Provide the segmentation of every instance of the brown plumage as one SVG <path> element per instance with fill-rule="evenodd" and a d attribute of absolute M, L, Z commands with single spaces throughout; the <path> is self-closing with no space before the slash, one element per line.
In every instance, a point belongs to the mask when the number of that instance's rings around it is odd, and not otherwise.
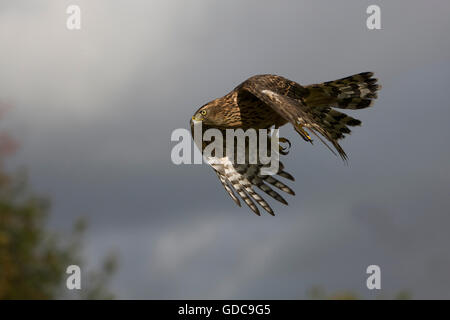
<path fill-rule="evenodd" d="M 226 129 L 268 129 L 274 126 L 277 128 L 289 122 L 305 141 L 313 142 L 307 131 L 313 134 L 331 150 L 326 141 L 330 142 L 342 159 L 347 160 L 347 155 L 337 141 L 351 133 L 350 127 L 361 125 L 361 121 L 333 109 L 360 109 L 369 107 L 377 96 L 377 92 L 380 88 L 371 71 L 332 81 L 304 86 L 280 76 L 274 75 L 256 75 L 246 80 L 229 93 L 206 104 L 197 110 L 191 121 L 191 129 L 194 121 L 202 121 L 203 129 L 214 128 L 224 131 Z M 239 199 L 233 193 L 233 189 L 246 202 L 255 213 L 260 214 L 253 200 L 273 215 L 273 211 L 264 199 L 254 192 L 253 187 L 257 187 L 282 203 L 288 203 L 267 184 L 271 184 L 285 192 L 293 194 L 291 189 L 273 177 L 261 175 L 259 169 L 264 166 L 260 164 L 237 164 L 225 157 L 220 159 L 219 164 L 211 164 L 225 188 L 236 203 L 240 205 Z M 281 165 L 280 170 L 277 174 L 285 178 L 293 180 L 292 176 L 284 171 Z M 202 152 L 206 145 L 201 145 Z"/>

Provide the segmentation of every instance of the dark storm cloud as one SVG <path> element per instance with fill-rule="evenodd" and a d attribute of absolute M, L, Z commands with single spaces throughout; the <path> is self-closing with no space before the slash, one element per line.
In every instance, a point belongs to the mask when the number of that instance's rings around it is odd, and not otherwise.
<path fill-rule="evenodd" d="M 143 2 L 78 1 L 82 10 L 82 30 L 77 33 L 65 30 L 65 7 L 70 3 L 43 1 L 31 8 L 26 1 L 1 8 L 0 35 L 4 48 L 0 54 L 2 99 L 16 104 L 6 124 L 23 145 L 14 163 L 28 165 L 35 188 L 53 197 L 53 225 L 64 229 L 79 215 L 88 215 L 92 224 L 87 251 L 92 260 L 111 247 L 120 248 L 121 266 L 115 286 L 119 297 L 152 298 L 289 298 L 304 297 L 307 290 L 317 284 L 331 290 L 351 289 L 370 297 L 365 287 L 365 269 L 370 263 L 382 266 L 384 291 L 387 295 L 409 287 L 416 297 L 448 297 L 447 233 L 449 204 L 446 194 L 450 180 L 448 85 L 450 43 L 438 40 L 449 30 L 449 3 L 435 0 L 432 5 L 418 1 L 381 2 L 383 31 L 368 31 L 365 26 L 366 2 L 305 1 Z M 249 210 L 236 208 L 207 166 L 176 166 L 170 162 L 171 130 L 187 126 L 191 114 L 202 104 L 224 94 L 252 74 L 273 72 L 303 83 L 321 82 L 368 70 L 374 70 L 384 86 L 374 108 L 353 113 L 364 122 L 343 144 L 351 159 L 348 168 L 317 142 L 313 147 L 302 143 L 289 128 L 281 130 L 295 145 L 284 163 L 297 180 L 293 185 L 297 195 L 288 199 L 290 207 L 274 204 L 277 217 L 255 217 Z"/>

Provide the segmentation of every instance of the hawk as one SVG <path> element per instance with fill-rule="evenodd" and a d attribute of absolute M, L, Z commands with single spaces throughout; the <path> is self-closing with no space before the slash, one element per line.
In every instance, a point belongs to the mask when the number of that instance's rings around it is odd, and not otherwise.
<path fill-rule="evenodd" d="M 292 125 L 295 131 L 306 141 L 312 143 L 311 134 L 315 136 L 333 152 L 346 161 L 348 157 L 338 142 L 351 132 L 350 127 L 361 125 L 361 121 L 334 109 L 359 109 L 368 108 L 377 97 L 377 91 L 381 88 L 372 72 L 364 72 L 337 80 L 304 86 L 281 76 L 267 74 L 250 77 L 224 96 L 207 103 L 197 110 L 190 121 L 191 129 L 193 135 L 194 125 L 201 122 L 203 131 L 213 127 L 223 132 L 227 129 L 263 129 L 278 128 L 288 123 Z M 260 215 L 258 205 L 274 216 L 274 211 L 263 197 L 255 191 L 255 187 L 287 206 L 287 202 L 274 188 L 295 196 L 295 192 L 277 177 L 293 181 L 293 176 L 285 171 L 281 161 L 276 175 L 261 174 L 262 162 L 239 164 L 225 156 L 212 156 L 207 160 L 216 173 L 222 185 L 237 205 L 241 206 L 239 198 L 243 200 L 255 214 Z M 206 143 L 202 142 L 199 148 L 204 151 Z M 284 149 L 280 148 L 280 153 L 285 155 Z M 280 141 L 291 143 L 287 140 L 280 138 Z"/>

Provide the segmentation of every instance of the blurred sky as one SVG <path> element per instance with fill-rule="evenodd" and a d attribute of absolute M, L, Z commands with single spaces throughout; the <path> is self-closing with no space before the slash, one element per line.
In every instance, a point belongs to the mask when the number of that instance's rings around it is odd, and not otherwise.
<path fill-rule="evenodd" d="M 311 287 L 319 285 L 328 291 L 351 290 L 369 299 L 381 294 L 390 298 L 401 289 L 409 289 L 415 298 L 450 298 L 450 191 L 450 116 L 449 93 L 450 65 L 450 3 L 444 0 L 420 1 L 260 1 L 129 1 L 86 0 L 56 1 L 0 0 L 0 101 L 14 106 L 1 123 L 22 145 L 10 166 L 27 166 L 34 190 L 52 197 L 52 226 L 64 234 L 79 215 L 89 217 L 90 227 L 86 244 L 87 257 L 94 266 L 110 248 L 119 252 L 120 265 L 112 290 L 121 298 L 304 298 Z M 248 208 L 239 208 L 229 199 L 212 170 L 205 165 L 172 165 L 170 134 L 176 128 L 188 128 L 188 121 L 197 107 L 228 92 L 250 75 L 265 73 L 279 74 L 303 84 L 332 80 L 363 71 L 374 71 L 383 88 L 373 108 L 354 113 L 364 124 L 342 143 L 350 159 L 348 167 L 321 145 L 306 145 L 288 126 L 280 131 L 294 143 L 284 162 L 297 181 L 290 184 L 298 195 L 287 198 L 289 206 L 271 202 L 277 215 L 256 217 Z M 365 270 L 370 263 L 382 267 L 382 292 L 367 291 Z M 81 31 L 66 30 L 66 7 L 78 3 L 82 13 Z M 366 8 L 371 4 L 381 5 L 382 31 L 366 29 Z"/>

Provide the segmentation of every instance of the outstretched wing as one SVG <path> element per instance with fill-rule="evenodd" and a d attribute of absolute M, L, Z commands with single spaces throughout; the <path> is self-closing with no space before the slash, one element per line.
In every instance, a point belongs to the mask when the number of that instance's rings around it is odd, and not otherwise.
<path fill-rule="evenodd" d="M 373 73 L 367 72 L 341 79 L 304 87 L 283 77 L 274 75 L 259 75 L 250 78 L 237 87 L 236 91 L 246 94 L 250 93 L 267 105 L 287 121 L 291 123 L 296 131 L 308 142 L 312 140 L 302 127 L 307 128 L 328 147 L 327 143 L 321 138 L 319 134 L 331 143 L 343 159 L 348 159 L 338 140 L 344 138 L 344 134 L 348 134 L 352 131 L 347 126 L 361 125 L 360 121 L 345 114 L 332 109 L 332 107 L 351 109 L 359 109 L 369 107 L 376 97 L 376 93 L 381 87 L 376 83 L 377 79 L 372 78 Z"/>
<path fill-rule="evenodd" d="M 274 216 L 274 211 L 265 199 L 255 191 L 255 186 L 273 198 L 286 205 L 289 203 L 277 192 L 270 186 L 273 186 L 291 195 L 295 195 L 294 191 L 284 183 L 280 181 L 273 176 L 261 173 L 261 169 L 265 166 L 261 164 L 237 164 L 226 157 L 219 158 L 213 157 L 209 157 L 208 162 L 216 172 L 222 184 L 227 192 L 238 206 L 241 206 L 239 199 L 240 198 L 246 203 L 255 214 L 260 215 L 260 212 L 256 204 L 260 205 L 264 209 L 270 214 Z M 293 176 L 284 171 L 284 167 L 280 161 L 277 175 L 292 181 L 294 181 Z"/>
<path fill-rule="evenodd" d="M 252 211 L 258 215 L 261 215 L 257 205 L 259 205 L 270 214 L 274 216 L 274 211 L 265 199 L 254 190 L 257 188 L 278 201 L 286 205 L 289 203 L 276 191 L 272 188 L 275 187 L 288 194 L 295 195 L 294 191 L 282 181 L 278 180 L 278 176 L 293 181 L 294 177 L 284 170 L 284 165 L 278 160 L 278 169 L 276 173 L 271 175 L 265 174 L 264 168 L 267 169 L 271 164 L 262 164 L 259 157 L 259 149 L 257 149 L 261 145 L 258 137 L 257 146 L 255 151 L 248 141 L 245 142 L 243 151 L 246 155 L 245 163 L 239 164 L 236 158 L 230 160 L 227 156 L 223 157 L 216 156 L 213 154 L 209 156 L 204 155 L 204 158 L 207 162 L 215 171 L 221 183 L 234 202 L 239 206 L 241 206 L 240 198 L 249 206 Z M 228 154 L 226 148 L 230 147 L 234 148 L 233 156 L 237 157 L 237 145 L 227 146 L 225 139 L 224 142 L 224 150 L 222 154 Z M 269 150 L 272 141 L 270 136 L 267 136 L 267 149 L 269 156 L 278 150 Z M 207 144 L 205 141 L 200 142 L 194 140 L 198 148 L 203 152 Z M 250 154 L 255 152 L 257 156 L 257 163 L 253 164 L 249 163 Z M 192 137 L 194 137 L 194 122 L 191 120 L 190 124 L 191 128 Z M 202 130 L 207 130 L 208 126 L 202 126 Z"/>

